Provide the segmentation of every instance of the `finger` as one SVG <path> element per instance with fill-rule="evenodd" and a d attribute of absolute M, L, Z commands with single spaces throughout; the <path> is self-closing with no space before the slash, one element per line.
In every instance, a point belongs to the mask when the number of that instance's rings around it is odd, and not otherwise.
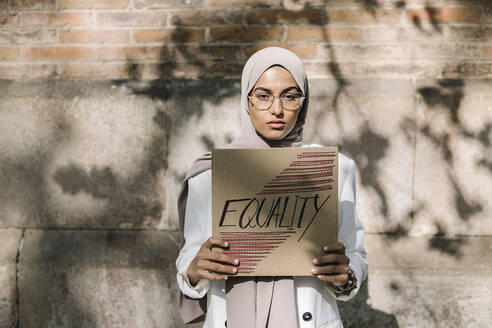
<path fill-rule="evenodd" d="M 324 245 L 323 250 L 324 252 L 329 253 L 345 253 L 345 247 L 343 243 L 339 242 L 335 242 L 333 243 L 329 243 Z"/>
<path fill-rule="evenodd" d="M 198 272 L 201 278 L 202 278 L 213 281 L 220 281 L 228 279 L 226 275 L 221 275 L 210 272 L 206 270 L 198 270 Z"/>
<path fill-rule="evenodd" d="M 210 249 L 214 246 L 217 246 L 225 248 L 228 247 L 228 243 L 225 241 L 221 239 L 213 237 L 211 237 L 208 239 L 202 245 L 202 249 Z"/>
<path fill-rule="evenodd" d="M 221 253 L 222 252 L 211 252 L 208 257 L 208 259 L 217 262 L 227 263 L 233 265 L 237 265 L 239 264 L 239 260 L 237 259 L 235 259 L 229 255 Z"/>
<path fill-rule="evenodd" d="M 333 254 L 329 254 L 313 259 L 313 263 L 316 265 L 331 264 L 347 264 L 347 266 L 350 262 L 350 259 L 344 254 L 335 254 L 331 253 Z"/>
<path fill-rule="evenodd" d="M 325 266 L 312 268 L 312 273 L 316 275 L 321 274 L 337 275 L 338 274 L 347 274 L 349 270 L 348 266 L 346 265 L 329 265 Z"/>
<path fill-rule="evenodd" d="M 200 261 L 198 264 L 198 268 L 201 269 L 210 271 L 216 273 L 230 274 L 234 274 L 237 273 L 237 267 L 223 264 L 211 261 Z"/>
<path fill-rule="evenodd" d="M 346 274 L 332 275 L 328 275 L 321 274 L 319 275 L 315 276 L 321 280 L 339 285 L 343 285 L 348 279 L 348 275 Z"/>
<path fill-rule="evenodd" d="M 239 263 L 239 259 L 236 259 L 227 254 L 225 254 L 219 251 L 215 251 L 204 249 L 202 249 L 197 255 L 197 257 L 203 260 L 209 260 L 217 262 L 221 262 L 228 263 L 232 265 L 238 265 Z"/>

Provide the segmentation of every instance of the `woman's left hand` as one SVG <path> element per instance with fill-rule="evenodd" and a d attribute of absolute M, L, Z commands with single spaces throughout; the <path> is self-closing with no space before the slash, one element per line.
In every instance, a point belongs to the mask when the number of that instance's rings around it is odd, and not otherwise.
<path fill-rule="evenodd" d="M 329 243 L 323 246 L 323 251 L 325 255 L 313 259 L 313 264 L 316 266 L 312 268 L 312 273 L 320 279 L 327 282 L 330 282 L 338 286 L 344 285 L 348 280 L 348 276 L 350 259 L 345 254 L 345 247 L 343 243 L 337 242 Z"/>

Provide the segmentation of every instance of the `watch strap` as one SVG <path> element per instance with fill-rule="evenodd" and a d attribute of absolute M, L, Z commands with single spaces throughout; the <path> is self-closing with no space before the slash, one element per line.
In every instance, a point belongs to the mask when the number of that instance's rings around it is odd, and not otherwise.
<path fill-rule="evenodd" d="M 347 282 L 343 285 L 341 286 L 337 286 L 334 284 L 330 282 L 329 284 L 330 288 L 335 294 L 340 295 L 349 295 L 351 291 L 357 287 L 357 280 L 354 273 L 352 269 L 349 269 L 348 274 L 348 278 Z"/>

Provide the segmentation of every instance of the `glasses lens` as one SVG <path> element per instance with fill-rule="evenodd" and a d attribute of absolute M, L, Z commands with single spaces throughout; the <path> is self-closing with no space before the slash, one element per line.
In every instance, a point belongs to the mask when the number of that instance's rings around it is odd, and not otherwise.
<path fill-rule="evenodd" d="M 274 97 L 270 94 L 265 92 L 254 92 L 252 95 L 251 100 L 255 108 L 259 109 L 260 110 L 265 110 L 267 109 L 272 105 Z"/>
<path fill-rule="evenodd" d="M 294 110 L 298 108 L 300 106 L 301 102 L 301 94 L 297 93 L 287 93 L 282 95 L 281 96 L 282 104 L 285 109 L 290 110 Z"/>

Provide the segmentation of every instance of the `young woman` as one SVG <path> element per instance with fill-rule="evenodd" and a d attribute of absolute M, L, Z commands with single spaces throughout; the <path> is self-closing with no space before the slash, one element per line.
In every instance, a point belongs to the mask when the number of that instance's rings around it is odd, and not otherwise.
<path fill-rule="evenodd" d="M 320 245 L 320 253 L 325 254 L 313 260 L 312 277 L 229 277 L 226 281 L 225 274 L 236 274 L 239 261 L 230 256 L 212 252 L 212 246 L 227 248 L 227 242 L 212 237 L 211 196 L 211 155 L 207 154 L 197 160 L 189 170 L 183 184 L 178 203 L 182 241 L 182 247 L 176 262 L 178 284 L 182 294 L 180 307 L 185 322 L 195 322 L 205 317 L 204 327 L 262 328 L 342 327 L 336 300 L 348 300 L 355 296 L 367 274 L 366 252 L 363 247 L 364 231 L 356 212 L 355 195 L 355 166 L 352 160 L 339 153 L 338 188 L 339 211 L 338 224 L 338 242 Z M 316 145 L 302 141 L 302 132 L 308 108 L 309 98 L 308 82 L 301 60 L 293 53 L 283 48 L 271 47 L 260 50 L 250 57 L 244 66 L 241 83 L 241 129 L 238 138 L 223 148 L 311 147 Z"/>

